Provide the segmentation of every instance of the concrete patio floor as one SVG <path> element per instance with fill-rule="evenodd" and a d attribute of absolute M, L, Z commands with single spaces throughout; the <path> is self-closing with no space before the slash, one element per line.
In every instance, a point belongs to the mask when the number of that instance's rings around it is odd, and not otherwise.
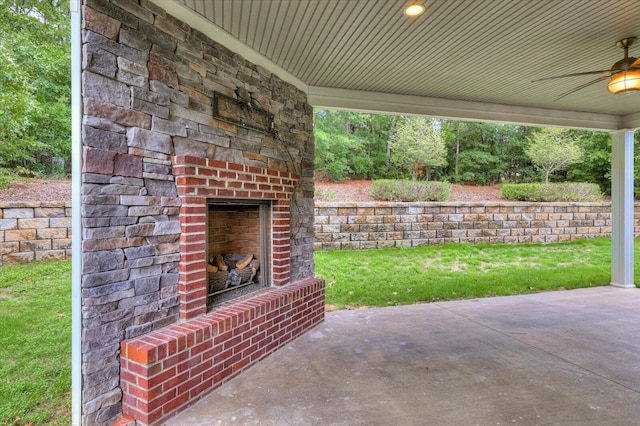
<path fill-rule="evenodd" d="M 266 425 L 494 425 L 514 424 L 535 425 L 640 425 L 640 289 L 600 287 L 578 290 L 328 313 L 324 323 L 217 390 L 170 421 L 167 425 L 257 424 Z"/>

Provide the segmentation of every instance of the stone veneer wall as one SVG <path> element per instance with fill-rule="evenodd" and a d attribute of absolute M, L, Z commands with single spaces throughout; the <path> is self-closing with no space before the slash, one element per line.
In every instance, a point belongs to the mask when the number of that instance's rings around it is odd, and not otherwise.
<path fill-rule="evenodd" d="M 71 203 L 59 202 L 1 202 L 0 207 L 0 265 L 46 260 L 62 260 L 71 258 Z"/>
<path fill-rule="evenodd" d="M 552 242 L 611 235 L 611 203 L 536 203 L 514 202 L 462 203 L 403 203 L 375 202 L 365 203 L 317 202 L 315 209 L 316 243 L 315 248 L 319 250 L 336 249 L 360 249 L 401 246 L 406 247 L 454 242 L 476 243 L 489 242 L 519 243 L 526 242 Z M 636 235 L 640 230 L 640 211 L 635 216 Z"/>
<path fill-rule="evenodd" d="M 313 276 L 313 117 L 305 94 L 264 69 L 250 63 L 146 0 L 83 0 L 82 51 L 83 141 L 82 206 L 82 373 L 82 420 L 84 424 L 112 424 L 122 412 L 122 393 L 120 379 L 120 343 L 178 322 L 180 315 L 179 276 L 181 226 L 179 216 L 181 204 L 172 170 L 171 157 L 185 155 L 294 174 L 300 177 L 292 193 L 290 207 L 290 281 L 302 281 Z M 234 98 L 238 87 L 250 92 L 255 103 L 273 114 L 277 137 L 239 127 L 213 118 L 212 99 L 215 91 Z"/>

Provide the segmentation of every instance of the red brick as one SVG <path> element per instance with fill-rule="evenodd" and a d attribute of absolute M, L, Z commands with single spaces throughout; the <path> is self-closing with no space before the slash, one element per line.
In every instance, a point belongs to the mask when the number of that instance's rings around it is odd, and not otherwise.
<path fill-rule="evenodd" d="M 216 376 L 222 372 L 223 368 L 224 367 L 220 364 L 216 364 L 214 362 L 212 368 L 208 369 L 202 374 L 202 378 L 204 382 L 205 381 Z"/>
<path fill-rule="evenodd" d="M 199 364 L 199 365 L 193 367 L 190 371 L 190 377 L 195 377 L 193 376 L 201 375 L 206 371 L 210 369 L 213 365 L 213 363 L 212 359 L 205 359 L 203 353 L 203 359 Z"/>
<path fill-rule="evenodd" d="M 122 414 L 113 424 L 113 426 L 126 426 L 134 422 L 135 420 L 134 418 L 125 414 Z"/>
<path fill-rule="evenodd" d="M 162 367 L 166 369 L 178 364 L 187 359 L 188 359 L 189 355 L 189 354 L 186 350 L 175 355 L 170 357 L 163 361 Z"/>
<path fill-rule="evenodd" d="M 227 163 L 223 161 L 211 159 L 207 159 L 207 165 L 212 168 L 216 168 L 223 169 L 227 168 Z"/>
<path fill-rule="evenodd" d="M 129 370 L 134 373 L 143 376 L 149 377 L 160 372 L 162 367 L 158 364 L 158 365 L 147 366 L 130 362 L 128 365 Z"/>
<path fill-rule="evenodd" d="M 224 368 L 232 367 L 233 365 L 241 360 L 241 356 L 240 354 L 236 354 L 225 360 L 223 364 Z"/>
<path fill-rule="evenodd" d="M 120 373 L 121 381 L 124 382 L 129 382 L 135 384 L 137 384 L 137 380 L 139 376 L 138 376 L 127 370 L 123 368 L 122 367 Z"/>
<path fill-rule="evenodd" d="M 239 371 L 245 367 L 249 364 L 249 359 L 243 359 L 233 365 L 232 369 L 233 373 L 237 373 L 235 372 Z"/>
<path fill-rule="evenodd" d="M 175 375 L 176 371 L 175 367 L 172 367 L 161 372 L 157 375 L 151 378 L 139 376 L 137 381 L 138 385 L 142 387 L 147 389 L 154 388 L 160 385 Z M 164 388 L 163 391 L 167 391 Z"/>
<path fill-rule="evenodd" d="M 202 377 L 196 376 L 184 382 L 180 385 L 178 386 L 177 390 L 179 395 L 189 394 L 189 390 L 191 389 L 197 385 L 202 382 Z"/>
<path fill-rule="evenodd" d="M 213 379 L 209 379 L 204 381 L 198 385 L 189 390 L 189 396 L 192 401 L 199 399 L 206 395 L 213 390 Z"/>
<path fill-rule="evenodd" d="M 196 168 L 192 166 L 185 166 L 182 165 L 178 166 L 173 166 L 172 171 L 173 175 L 178 177 L 182 177 L 184 175 L 192 175 L 196 174 Z M 176 182 L 178 182 L 177 179 Z"/>
<path fill-rule="evenodd" d="M 184 158 L 183 161 L 186 164 L 194 165 L 199 166 L 205 166 L 209 165 L 211 160 L 206 159 L 206 158 L 188 155 L 183 155 L 185 156 L 178 156 Z"/>
<path fill-rule="evenodd" d="M 148 413 L 145 413 L 138 410 L 133 406 L 128 404 L 123 404 L 123 414 L 128 415 L 132 417 L 138 421 L 144 424 L 150 424 L 150 418 Z"/>
<path fill-rule="evenodd" d="M 227 340 L 223 343 L 223 350 L 232 349 L 233 349 L 234 346 L 239 344 L 242 340 L 242 336 L 237 336 L 231 339 Z M 235 335 L 235 330 L 233 330 L 233 331 Z M 234 352 L 235 354 L 235 349 Z"/>
<path fill-rule="evenodd" d="M 230 357 L 231 357 L 233 353 L 233 349 L 229 349 L 216 355 L 213 360 L 214 364 L 221 364 Z"/>
<path fill-rule="evenodd" d="M 189 378 L 190 375 L 188 371 L 186 371 L 174 377 L 168 378 L 163 385 L 163 391 L 166 392 L 174 388 L 177 390 L 178 386 L 182 383 Z"/>

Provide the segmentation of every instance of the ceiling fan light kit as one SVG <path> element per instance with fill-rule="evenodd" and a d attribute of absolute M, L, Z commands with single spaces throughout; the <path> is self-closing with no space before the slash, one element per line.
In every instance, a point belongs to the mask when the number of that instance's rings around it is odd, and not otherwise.
<path fill-rule="evenodd" d="M 534 81 L 541 81 L 569 77 L 589 75 L 602 75 L 594 80 L 593 80 L 562 94 L 553 101 L 556 101 L 575 92 L 602 81 L 609 80 L 607 88 L 613 95 L 624 94 L 629 94 L 640 90 L 640 58 L 628 57 L 628 49 L 637 39 L 637 37 L 628 37 L 617 42 L 616 46 L 624 50 L 624 58 L 618 61 L 608 70 L 591 71 L 568 74 L 539 79 Z"/>
<path fill-rule="evenodd" d="M 607 86 L 607 89 L 612 93 L 616 95 L 621 94 L 629 94 L 636 91 L 640 91 L 640 71 L 636 70 L 631 70 L 627 71 L 621 72 L 612 76 L 610 81 Z"/>

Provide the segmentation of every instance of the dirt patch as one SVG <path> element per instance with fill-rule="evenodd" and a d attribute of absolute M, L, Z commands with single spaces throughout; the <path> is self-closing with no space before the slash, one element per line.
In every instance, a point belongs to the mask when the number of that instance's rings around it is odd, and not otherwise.
<path fill-rule="evenodd" d="M 57 201 L 71 202 L 71 180 L 48 180 L 40 179 L 27 182 L 13 182 L 9 188 L 0 190 L 0 202 L 31 202 L 44 201 L 48 202 Z M 315 182 L 316 188 L 328 194 L 335 194 L 335 197 L 328 201 L 342 202 L 359 201 L 364 202 L 373 201 L 370 196 L 371 180 L 353 180 L 339 183 Z M 452 187 L 452 198 L 448 201 L 467 202 L 500 201 L 505 201 L 500 195 L 500 186 L 477 186 L 464 185 Z"/>
<path fill-rule="evenodd" d="M 316 188 L 323 192 L 328 196 L 327 201 L 345 202 L 352 201 L 360 201 L 362 202 L 373 201 L 370 196 L 371 180 L 353 180 L 339 183 L 332 183 L 315 181 Z M 500 195 L 500 186 L 487 186 L 455 185 L 452 189 L 452 198 L 448 201 L 461 202 L 506 201 Z M 331 194 L 335 194 L 335 198 L 329 199 Z"/>
<path fill-rule="evenodd" d="M 49 202 L 71 202 L 72 197 L 71 192 L 71 180 L 52 180 L 38 179 L 27 182 L 13 182 L 8 189 L 0 189 L 0 202 L 36 202 L 40 201 Z"/>

